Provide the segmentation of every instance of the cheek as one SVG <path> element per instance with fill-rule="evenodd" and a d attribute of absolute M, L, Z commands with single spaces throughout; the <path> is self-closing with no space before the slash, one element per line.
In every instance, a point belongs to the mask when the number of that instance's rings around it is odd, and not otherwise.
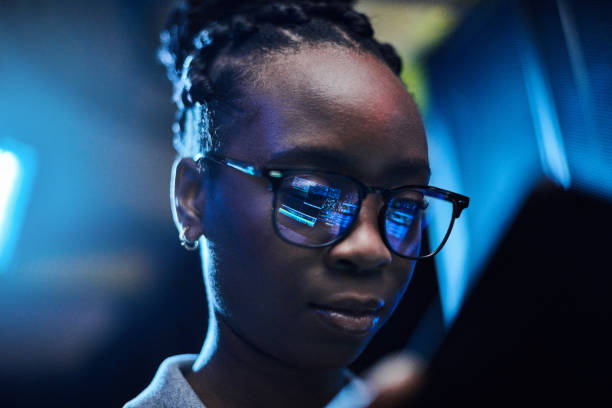
<path fill-rule="evenodd" d="M 400 258 L 391 272 L 391 274 L 394 278 L 393 286 L 395 287 L 395 291 L 391 310 L 389 316 L 393 312 L 405 293 L 414 273 L 414 269 L 417 261 Z"/>
<path fill-rule="evenodd" d="M 257 184 L 252 180 L 241 180 L 239 175 L 231 175 L 234 177 L 227 177 L 227 181 L 222 181 L 223 186 L 214 190 L 214 196 L 209 200 L 205 211 L 204 226 L 209 241 L 213 242 L 219 254 L 234 254 L 229 260 L 250 264 L 249 257 L 257 255 L 256 247 L 265 242 L 270 242 L 273 233 L 271 217 L 272 194 L 265 189 L 261 184 Z"/>
<path fill-rule="evenodd" d="M 277 236 L 272 224 L 272 206 L 273 194 L 255 183 L 250 184 L 234 183 L 235 188 L 217 195 L 214 204 L 210 206 L 210 216 L 206 218 L 207 237 L 214 252 L 214 273 L 208 278 L 218 300 L 217 305 L 224 313 L 238 315 L 277 318 L 284 312 L 291 313 L 292 306 L 300 298 L 299 289 L 299 270 L 309 266 L 296 252 L 297 248 L 284 242 Z"/>
<path fill-rule="evenodd" d="M 214 268 L 206 272 L 206 283 L 209 295 L 213 297 L 214 306 L 233 330 L 258 348 L 284 361 L 299 365 L 307 365 L 316 359 L 313 355 L 314 347 L 307 340 L 310 334 L 304 321 L 308 298 L 307 272 L 319 259 L 316 251 L 308 251 L 286 243 L 277 236 L 272 225 L 271 212 L 272 198 L 271 194 L 252 199 L 247 202 L 239 200 L 233 205 L 218 205 L 219 216 L 212 223 L 214 230 L 208 236 L 214 252 Z"/>

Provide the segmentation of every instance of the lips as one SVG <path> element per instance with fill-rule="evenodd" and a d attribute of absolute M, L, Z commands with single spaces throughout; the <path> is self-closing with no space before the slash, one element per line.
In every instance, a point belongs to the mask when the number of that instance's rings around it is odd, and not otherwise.
<path fill-rule="evenodd" d="M 353 296 L 337 297 L 315 303 L 310 303 L 309 306 L 314 309 L 319 319 L 329 327 L 344 334 L 361 336 L 366 335 L 374 329 L 379 321 L 384 301 L 373 298 L 361 298 Z"/>
<path fill-rule="evenodd" d="M 374 313 L 380 310 L 384 304 L 384 300 L 373 298 L 361 298 L 354 296 L 345 296 L 341 297 L 340 296 L 314 303 L 316 305 L 348 312 L 351 313 Z"/>

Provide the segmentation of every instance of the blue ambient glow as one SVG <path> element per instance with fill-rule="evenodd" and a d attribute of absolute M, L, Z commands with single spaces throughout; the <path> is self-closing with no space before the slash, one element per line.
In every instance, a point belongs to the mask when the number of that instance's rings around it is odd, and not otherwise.
<path fill-rule="evenodd" d="M 25 198 L 29 185 L 28 172 L 27 174 L 25 162 L 31 162 L 31 154 L 28 149 L 15 143 L 6 141 L 0 141 L 0 272 L 6 270 L 13 253 L 25 205 Z"/>
<path fill-rule="evenodd" d="M 19 163 L 17 157 L 12 152 L 8 151 L 0 150 L 0 176 L 1 174 L 0 183 L 0 225 L 4 226 L 9 217 L 8 211 L 9 203 L 14 197 L 14 192 L 16 189 L 16 182 L 19 170 Z"/>
<path fill-rule="evenodd" d="M 526 38 L 519 48 L 528 101 L 532 116 L 536 138 L 538 145 L 543 172 L 554 181 L 565 188 L 569 188 L 571 180 L 568 162 L 562 137 L 561 130 L 553 98 L 544 74 L 533 42 Z"/>
<path fill-rule="evenodd" d="M 471 199 L 469 209 L 458 219 L 444 248 L 435 258 L 437 268 L 443 314 L 447 327 L 452 323 L 466 295 L 485 269 L 531 192 L 541 184 L 544 178 L 552 180 L 566 188 L 577 179 L 574 166 L 570 175 L 566 150 L 570 153 L 566 129 L 562 128 L 568 114 L 560 115 L 563 104 L 556 99 L 558 85 L 552 82 L 555 64 L 545 64 L 545 47 L 539 47 L 538 34 L 542 34 L 524 12 L 524 2 L 497 2 L 496 6 L 475 8 L 462 24 L 427 61 L 431 97 L 426 126 L 430 137 L 431 184 L 467 195 Z M 437 227 L 433 218 L 430 234 L 436 233 Z M 583 139 L 583 126 L 579 134 Z"/>
<path fill-rule="evenodd" d="M 467 227 L 466 219 L 468 216 L 465 211 L 455 223 L 451 234 L 443 249 L 434 258 L 436 264 L 443 318 L 446 326 L 450 327 L 460 309 L 461 305 L 469 287 L 471 279 L 468 263 L 468 255 L 470 239 Z M 460 180 L 460 170 L 454 141 L 444 120 L 431 109 L 427 119 L 427 127 L 429 138 L 429 149 L 430 159 L 433 164 L 431 184 L 439 185 L 454 191 L 466 192 Z M 446 219 L 448 219 L 447 211 L 444 207 L 430 203 L 429 211 L 432 215 L 430 220 L 429 237 L 432 248 L 442 241 L 447 228 Z"/>
<path fill-rule="evenodd" d="M 612 52 L 608 39 L 612 37 L 612 25 L 599 23 L 612 13 L 612 2 L 595 3 L 589 6 L 575 1 L 557 0 L 556 4 L 560 20 L 559 30 L 562 31 L 563 43 L 557 38 L 547 38 L 544 43 L 549 50 L 555 49 L 564 51 L 561 65 L 556 59 L 554 63 L 555 69 L 546 72 L 546 78 L 551 85 L 556 106 L 572 178 L 572 187 L 578 190 L 588 191 L 608 200 L 612 199 L 612 121 L 610 115 L 612 104 L 612 63 Z M 562 69 L 556 69 L 560 64 Z"/>

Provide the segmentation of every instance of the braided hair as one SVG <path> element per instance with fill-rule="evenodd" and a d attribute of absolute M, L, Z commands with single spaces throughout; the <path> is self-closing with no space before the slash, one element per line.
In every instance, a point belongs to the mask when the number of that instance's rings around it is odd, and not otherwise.
<path fill-rule="evenodd" d="M 370 53 L 382 60 L 398 77 L 402 68 L 400 58 L 390 44 L 379 43 L 373 36 L 374 32 L 367 16 L 354 10 L 353 6 L 354 0 L 288 0 L 274 1 L 252 0 L 185 0 L 173 11 L 161 36 L 160 61 L 166 66 L 169 78 L 174 86 L 174 100 L 177 106 L 177 119 L 173 127 L 175 148 L 181 156 L 190 156 L 216 149 L 224 131 L 242 115 L 240 85 L 256 77 L 256 67 L 263 62 L 266 56 L 297 49 L 301 46 L 328 43 Z"/>

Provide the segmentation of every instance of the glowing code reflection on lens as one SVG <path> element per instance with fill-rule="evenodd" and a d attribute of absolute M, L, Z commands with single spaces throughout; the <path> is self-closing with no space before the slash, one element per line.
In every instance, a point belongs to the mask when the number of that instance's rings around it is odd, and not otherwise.
<path fill-rule="evenodd" d="M 306 175 L 298 175 L 287 178 L 277 193 L 276 216 L 275 221 L 281 235 L 285 238 L 294 243 L 310 245 L 318 245 L 329 242 L 337 237 L 350 226 L 358 209 L 359 194 L 349 185 L 344 186 L 345 180 L 319 174 L 310 174 Z"/>
<path fill-rule="evenodd" d="M 297 221 L 305 224 L 309 226 L 309 227 L 313 227 L 317 219 L 285 205 L 283 204 L 279 210 L 280 213 L 289 217 Z"/>

